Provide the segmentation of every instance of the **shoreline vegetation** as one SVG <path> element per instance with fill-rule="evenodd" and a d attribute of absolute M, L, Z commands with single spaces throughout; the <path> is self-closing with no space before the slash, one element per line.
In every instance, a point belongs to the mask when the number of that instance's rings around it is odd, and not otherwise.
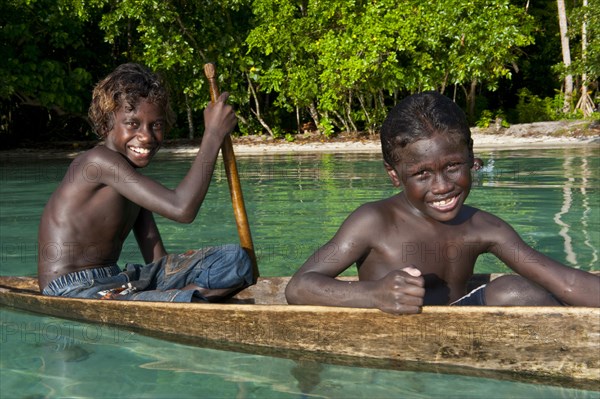
<path fill-rule="evenodd" d="M 487 128 L 471 127 L 475 151 L 499 149 L 536 149 L 581 146 L 600 146 L 600 121 L 577 120 L 579 121 L 564 121 L 542 122 L 512 125 L 508 128 L 491 126 Z M 317 132 L 306 132 L 292 136 L 294 140 L 277 139 L 264 135 L 232 137 L 235 154 L 245 156 L 303 152 L 304 153 L 327 152 L 380 152 L 379 134 L 355 133 L 344 133 L 328 138 Z M 37 156 L 47 158 L 75 157 L 79 153 L 95 146 L 98 142 L 91 140 L 89 141 L 44 143 L 39 146 L 29 146 L 0 150 L 0 157 L 25 156 Z M 190 139 L 166 140 L 156 157 L 164 154 L 180 156 L 194 156 L 198 150 L 200 138 Z"/>

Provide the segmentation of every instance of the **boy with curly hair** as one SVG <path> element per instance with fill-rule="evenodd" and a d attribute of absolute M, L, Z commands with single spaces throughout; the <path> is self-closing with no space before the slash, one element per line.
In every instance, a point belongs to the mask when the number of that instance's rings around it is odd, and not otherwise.
<path fill-rule="evenodd" d="M 219 300 L 252 283 L 253 278 L 250 259 L 243 249 L 236 245 L 226 245 L 178 254 L 167 254 L 153 216 L 153 212 L 180 223 L 191 223 L 195 218 L 207 192 L 222 141 L 236 126 L 234 109 L 225 103 L 229 94 L 223 93 L 216 103 L 209 105 L 204 112 L 205 131 L 198 153 L 187 174 L 173 191 L 137 171 L 148 165 L 159 149 L 166 133 L 175 121 L 166 87 L 160 77 L 139 64 L 129 63 L 118 67 L 95 87 L 89 113 L 95 131 L 104 142 L 74 159 L 62 181 L 45 206 L 39 226 L 38 278 L 40 289 L 44 295 L 84 298 L 189 302 L 193 300 Z M 125 239 L 133 231 L 146 265 L 127 264 L 124 271 L 117 265 Z"/>

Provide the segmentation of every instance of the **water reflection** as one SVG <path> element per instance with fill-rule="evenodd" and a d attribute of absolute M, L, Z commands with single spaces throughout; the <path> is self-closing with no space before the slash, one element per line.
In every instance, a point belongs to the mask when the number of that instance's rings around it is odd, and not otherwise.
<path fill-rule="evenodd" d="M 209 398 L 375 398 L 400 397 L 404 398 L 465 397 L 519 397 L 542 398 L 554 397 L 571 398 L 596 398 L 598 392 L 490 378 L 476 378 L 465 375 L 418 371 L 404 371 L 325 364 L 310 358 L 289 359 L 200 348 L 159 340 L 109 326 L 86 324 L 48 317 L 41 317 L 0 307 L 0 325 L 2 348 L 0 359 L 0 397 L 93 397 L 128 398 L 132 397 Z"/>
<path fill-rule="evenodd" d="M 562 220 L 562 216 L 566 214 L 570 211 L 573 200 L 572 195 L 573 184 L 575 180 L 570 174 L 571 164 L 574 158 L 570 157 L 565 157 L 563 164 L 563 168 L 565 171 L 565 175 L 568 176 L 563 188 L 563 203 L 559 212 L 554 215 L 554 220 L 560 227 L 559 235 L 564 238 L 564 250 L 566 254 L 566 260 L 572 265 L 577 263 L 576 255 L 573 249 L 571 236 L 569 234 L 569 225 Z"/>
<path fill-rule="evenodd" d="M 582 158 L 582 168 L 584 172 L 582 179 L 583 183 L 580 189 L 580 192 L 582 196 L 582 206 L 583 210 L 582 214 L 581 223 L 583 227 L 584 237 L 584 245 L 590 249 L 592 254 L 589 264 L 591 270 L 598 262 L 598 239 L 594 242 L 592 237 L 593 231 L 589 231 L 594 222 L 589 219 L 593 216 L 593 210 L 590 204 L 590 198 L 596 202 L 596 210 L 598 207 L 598 196 L 592 192 L 588 193 L 589 182 L 593 179 L 593 173 L 590 167 L 590 163 L 587 158 Z"/>
<path fill-rule="evenodd" d="M 378 154 L 282 154 L 269 156 L 238 157 L 238 166 L 251 228 L 262 276 L 291 275 L 321 245 L 330 238 L 350 212 L 363 203 L 390 196 L 398 191 L 390 183 Z M 474 175 L 475 184 L 468 200 L 469 204 L 497 214 L 511 224 L 527 242 L 554 259 L 587 270 L 598 270 L 598 253 L 600 246 L 600 208 L 597 195 L 600 176 L 600 158 L 593 147 L 567 150 L 495 151 L 476 154 L 485 160 L 485 167 Z M 0 220 L 2 239 L 0 274 L 36 274 L 37 249 L 35 243 L 38 222 L 45 202 L 58 184 L 68 165 L 68 160 L 27 159 L 18 158 L 3 162 L 0 168 L 3 177 Z M 224 166 L 219 162 L 205 202 L 196 221 L 190 225 L 182 225 L 160 217 L 156 218 L 167 248 L 170 252 L 181 252 L 194 248 L 238 241 Z M 190 166 L 191 158 L 176 158 L 166 154 L 142 172 L 170 187 L 175 187 Z M 136 241 L 130 236 L 125 245 L 122 262 L 142 262 Z M 503 272 L 508 270 L 493 258 L 482 257 L 477 267 L 483 272 Z"/>
<path fill-rule="evenodd" d="M 509 222 L 528 243 L 540 251 L 565 264 L 586 270 L 598 270 L 598 249 L 600 245 L 600 219 L 597 193 L 599 177 L 598 171 L 599 159 L 596 147 L 575 149 L 499 151 L 493 151 L 479 155 L 485 159 L 486 166 L 474 176 L 475 185 L 469 203 L 483 209 L 491 211 Z M 492 258 L 485 257 L 485 270 L 495 270 L 508 271 L 503 265 Z M 493 196 L 489 201 L 485 194 Z"/>
<path fill-rule="evenodd" d="M 597 398 L 599 393 L 441 373 L 384 370 L 365 367 L 346 367 L 304 359 L 298 360 L 227 352 L 180 345 L 102 326 L 76 323 L 15 312 L 2 308 L 0 312 L 0 397 L 137 397 L 141 396 L 254 398 L 309 397 L 416 397 L 530 397 Z M 315 249 L 329 238 L 348 214 L 361 203 L 389 196 L 395 192 L 384 172 L 379 155 L 350 155 L 314 154 L 309 156 L 287 155 L 239 158 L 239 169 L 261 270 L 264 276 L 279 276 L 292 274 Z M 527 242 L 556 259 L 589 270 L 598 270 L 598 250 L 600 246 L 600 208 L 598 203 L 599 159 L 597 149 L 497 152 L 480 154 L 487 164 L 475 177 L 476 183 L 468 203 L 496 213 L 511 223 Z M 0 219 L 2 246 L 0 273 L 10 275 L 33 275 L 36 271 L 36 245 L 37 223 L 46 200 L 62 178 L 69 162 L 59 161 L 18 159 L 2 164 L 1 207 Z M 198 246 L 237 240 L 225 174 L 219 165 L 199 218 L 193 225 L 183 226 L 157 217 L 165 243 L 170 251 L 181 251 Z M 172 188 L 183 176 L 190 161 L 164 158 L 144 172 Z M 482 273 L 507 271 L 495 260 L 483 256 L 477 267 Z M 123 256 L 125 261 L 138 261 L 139 253 L 133 240 L 127 244 Z"/>

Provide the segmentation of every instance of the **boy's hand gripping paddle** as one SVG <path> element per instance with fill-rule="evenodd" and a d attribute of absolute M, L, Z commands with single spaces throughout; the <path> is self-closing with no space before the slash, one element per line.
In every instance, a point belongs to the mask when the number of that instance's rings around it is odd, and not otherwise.
<path fill-rule="evenodd" d="M 254 284 L 259 275 L 259 272 L 246 211 L 233 148 L 231 137 L 228 134 L 224 139 L 221 148 L 222 155 L 230 191 L 231 198 L 241 246 L 246 250 L 251 259 L 252 263 L 254 279 Z M 209 83 L 211 102 L 215 103 L 220 95 L 216 79 L 216 69 L 213 63 L 208 63 L 204 65 L 204 71 Z"/>

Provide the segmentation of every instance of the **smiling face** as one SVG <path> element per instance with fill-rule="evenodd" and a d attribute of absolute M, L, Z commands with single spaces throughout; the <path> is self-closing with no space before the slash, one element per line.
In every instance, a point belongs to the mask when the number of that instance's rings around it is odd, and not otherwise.
<path fill-rule="evenodd" d="M 114 124 L 112 128 L 108 133 L 105 140 L 105 145 L 110 149 L 123 155 L 133 167 L 142 168 L 148 165 L 153 156 L 155 155 L 163 141 L 166 124 L 164 111 L 158 104 L 148 102 L 147 100 L 141 99 L 135 107 L 127 106 L 120 107 L 114 114 Z"/>
<path fill-rule="evenodd" d="M 435 134 L 430 137 L 421 139 L 407 145 L 399 153 L 399 160 L 393 165 L 386 164 L 387 171 L 395 187 L 404 187 L 403 194 L 408 203 L 417 214 L 442 222 L 452 221 L 456 217 L 469 194 L 471 186 L 471 175 L 470 171 L 472 160 L 468 146 L 460 135 L 449 135 Z"/>

